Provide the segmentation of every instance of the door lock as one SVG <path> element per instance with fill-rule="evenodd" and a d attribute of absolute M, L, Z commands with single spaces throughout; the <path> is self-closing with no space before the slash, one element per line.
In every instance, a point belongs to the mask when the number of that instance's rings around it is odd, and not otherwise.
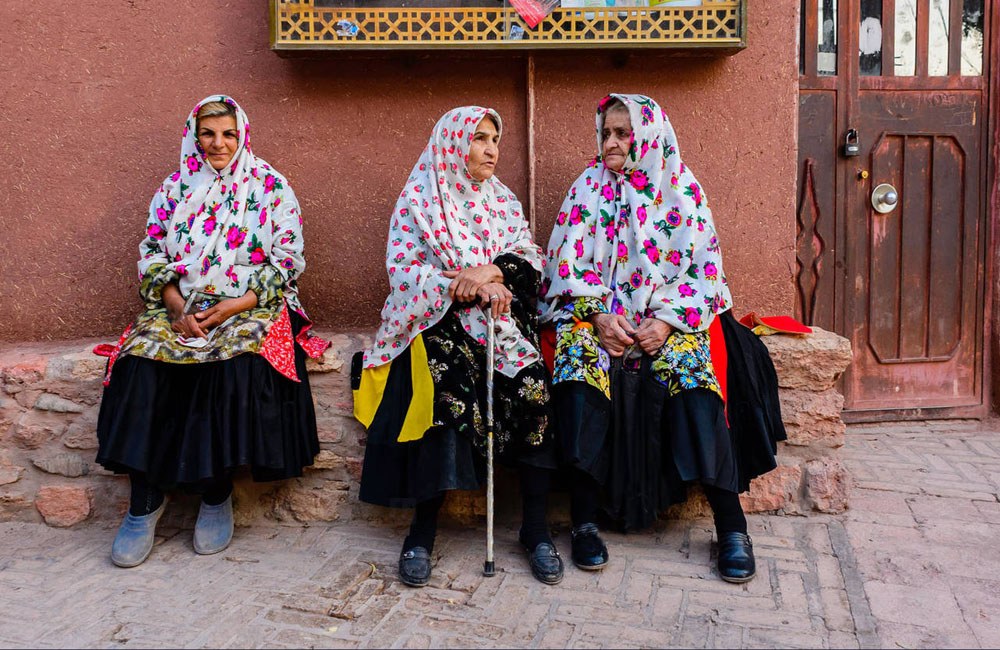
<path fill-rule="evenodd" d="M 852 128 L 847 131 L 844 144 L 842 148 L 842 154 L 846 157 L 855 157 L 860 155 L 860 143 L 858 130 Z"/>

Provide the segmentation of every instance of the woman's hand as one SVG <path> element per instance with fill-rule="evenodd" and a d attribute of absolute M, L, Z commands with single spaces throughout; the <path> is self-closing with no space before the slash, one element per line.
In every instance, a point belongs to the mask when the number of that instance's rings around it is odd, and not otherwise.
<path fill-rule="evenodd" d="M 642 321 L 635 332 L 635 338 L 644 352 L 648 355 L 652 356 L 656 354 L 663 345 L 667 338 L 673 332 L 673 327 L 664 321 L 654 318 L 647 318 Z"/>
<path fill-rule="evenodd" d="M 235 315 L 253 308 L 257 306 L 258 302 L 256 294 L 252 291 L 248 291 L 242 297 L 225 299 L 205 310 L 193 314 L 203 332 L 208 332 L 220 325 Z"/>
<path fill-rule="evenodd" d="M 623 315 L 601 313 L 593 315 L 589 318 L 597 330 L 600 343 L 613 358 L 622 356 L 627 346 L 631 345 L 635 342 L 631 336 L 637 332 Z"/>
<path fill-rule="evenodd" d="M 167 316 L 172 330 L 186 338 L 205 338 L 206 334 L 194 314 L 184 314 L 185 301 L 177 286 L 176 282 L 170 282 L 162 289 L 162 299 L 167 312 Z"/>
<path fill-rule="evenodd" d="M 513 298 L 512 292 L 504 285 L 498 282 L 491 282 L 482 285 L 477 293 L 481 305 L 484 309 L 489 305 L 492 309 L 492 313 L 494 320 L 502 314 L 509 312 Z"/>
<path fill-rule="evenodd" d="M 474 301 L 483 285 L 490 283 L 503 283 L 504 278 L 500 268 L 492 263 L 480 266 L 470 267 L 465 269 L 444 271 L 442 275 L 453 280 L 448 289 L 449 297 L 456 302 L 465 303 Z"/>

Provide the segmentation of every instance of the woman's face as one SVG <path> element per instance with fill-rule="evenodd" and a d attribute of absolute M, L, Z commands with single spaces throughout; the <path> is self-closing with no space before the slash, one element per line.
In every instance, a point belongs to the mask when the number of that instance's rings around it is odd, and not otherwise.
<path fill-rule="evenodd" d="M 492 118 L 488 117 L 482 119 L 476 128 L 470 147 L 467 168 L 472 178 L 478 181 L 484 181 L 493 176 L 498 159 L 499 153 L 498 145 L 500 136 L 497 127 Z"/>
<path fill-rule="evenodd" d="M 236 118 L 232 114 L 201 118 L 198 122 L 198 140 L 209 162 L 216 171 L 220 171 L 230 163 L 238 148 L 239 140 Z"/>
<path fill-rule="evenodd" d="M 632 134 L 632 128 L 629 114 L 627 110 L 613 110 L 605 115 L 604 124 L 601 135 L 602 139 L 602 155 L 605 166 L 612 171 L 618 172 L 622 170 L 625 164 L 626 156 L 631 144 Z"/>

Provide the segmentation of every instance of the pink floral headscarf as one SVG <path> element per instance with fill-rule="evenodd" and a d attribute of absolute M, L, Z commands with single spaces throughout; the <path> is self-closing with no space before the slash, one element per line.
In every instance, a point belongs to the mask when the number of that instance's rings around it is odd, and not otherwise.
<path fill-rule="evenodd" d="M 470 145 L 479 122 L 489 115 L 502 132 L 501 118 L 493 109 L 469 106 L 450 110 L 436 124 L 429 141 L 409 177 L 393 212 L 385 258 L 391 289 L 381 314 L 382 320 L 373 347 L 364 353 L 364 366 L 369 369 L 389 362 L 402 353 L 417 335 L 439 322 L 453 304 L 447 293 L 451 281 L 442 272 L 489 264 L 501 254 L 516 254 L 541 272 L 543 262 L 540 249 L 535 245 L 517 197 L 496 176 L 480 183 L 472 178 L 467 168 Z M 511 377 L 540 358 L 534 346 L 524 337 L 506 314 L 497 320 L 499 330 L 496 339 L 496 370 Z M 483 310 L 476 306 L 461 308 L 458 313 L 465 330 L 482 345 L 486 343 L 487 327 Z"/>
<path fill-rule="evenodd" d="M 249 139 L 250 127 L 245 111 L 231 98 L 221 94 L 205 98 L 194 107 L 186 121 L 182 136 L 180 168 L 165 180 L 152 200 L 145 239 L 140 245 L 139 278 L 154 264 L 164 264 L 179 275 L 178 285 L 184 298 L 195 292 L 225 297 L 240 297 L 247 291 L 247 281 L 265 262 L 274 266 L 285 280 L 284 295 L 290 307 L 301 311 L 294 281 L 305 269 L 298 202 L 285 178 L 252 152 Z M 218 172 L 211 166 L 197 138 L 197 113 L 205 103 L 221 101 L 234 108 L 240 141 L 239 148 L 228 166 Z"/>
<path fill-rule="evenodd" d="M 549 242 L 544 296 L 550 303 L 543 310 L 543 321 L 554 318 L 565 298 L 590 297 L 601 299 L 609 312 L 622 314 L 637 324 L 645 318 L 657 318 L 684 332 L 706 331 L 715 315 L 731 307 L 731 296 L 723 272 L 721 253 L 710 209 L 700 185 L 679 156 L 676 137 L 667 116 L 655 101 L 642 95 L 611 94 L 600 102 L 597 113 L 598 155 L 571 187 L 561 207 Z M 612 172 L 601 159 L 604 110 L 615 97 L 625 104 L 631 119 L 633 137 L 622 172 Z"/>

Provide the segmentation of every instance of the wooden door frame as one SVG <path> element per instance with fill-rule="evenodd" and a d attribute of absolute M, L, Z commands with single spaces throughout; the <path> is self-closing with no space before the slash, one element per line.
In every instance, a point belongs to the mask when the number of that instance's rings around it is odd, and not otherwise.
<path fill-rule="evenodd" d="M 988 100 L 989 104 L 986 149 L 986 221 L 987 235 L 985 241 L 989 242 L 990 249 L 986 257 L 986 294 L 984 298 L 984 402 L 986 414 L 995 413 L 1000 409 L 1000 379 L 994 375 L 993 368 L 1000 355 L 1000 341 L 994 340 L 1000 330 L 1000 303 L 996 297 L 998 292 L 995 284 L 1000 263 L 1000 180 L 1000 91 L 1000 0 L 994 0 L 991 15 L 984 25 L 990 32 L 984 35 L 984 45 L 989 45 L 989 52 L 984 52 L 985 63 L 988 67 Z"/>
<path fill-rule="evenodd" d="M 981 406 L 872 410 L 844 412 L 846 421 L 886 421 L 904 419 L 963 418 L 981 418 L 1000 410 L 1000 377 L 994 377 L 993 370 L 1000 358 L 1000 281 L 1000 162 L 1000 0 L 993 0 L 989 15 L 984 18 L 983 74 L 985 86 L 983 105 L 987 122 L 983 131 L 980 164 L 983 177 L 979 218 L 982 225 L 980 245 L 988 248 L 976 251 L 984 273 L 981 292 L 976 298 L 979 305 L 977 325 L 981 326 L 982 339 L 977 342 Z M 857 66 L 858 27 L 860 23 L 860 2 L 850 0 L 838 2 L 837 39 L 837 75 L 827 79 L 811 79 L 817 87 L 838 88 L 836 113 L 838 138 L 849 127 L 848 118 L 859 113 L 861 83 L 860 74 L 849 72 Z M 852 222 L 850 209 L 855 191 L 852 174 L 856 161 L 837 155 L 835 192 L 839 198 L 835 208 L 835 218 L 839 226 L 834 231 L 833 281 L 836 300 L 832 314 L 836 331 L 845 332 L 849 317 L 847 248 L 850 239 L 861 225 Z M 817 0 L 806 0 L 803 28 L 815 33 Z M 801 52 L 807 70 L 815 69 L 815 47 L 808 47 L 808 37 L 806 51 Z M 846 73 L 847 83 L 840 76 Z"/>

